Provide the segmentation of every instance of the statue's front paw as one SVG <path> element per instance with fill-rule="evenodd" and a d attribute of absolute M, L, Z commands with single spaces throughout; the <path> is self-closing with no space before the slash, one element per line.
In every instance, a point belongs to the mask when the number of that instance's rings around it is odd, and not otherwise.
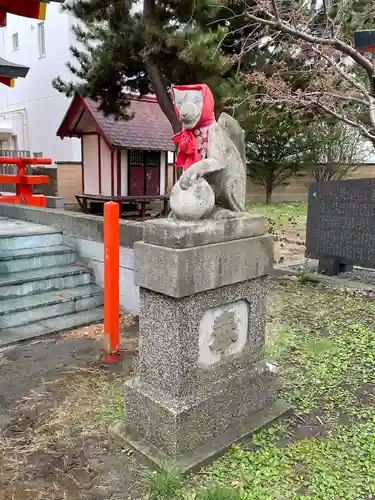
<path fill-rule="evenodd" d="M 185 190 L 190 188 L 193 184 L 192 178 L 188 175 L 183 175 L 178 182 L 180 186 L 180 188 Z"/>
<path fill-rule="evenodd" d="M 216 207 L 214 211 L 212 213 L 210 217 L 211 218 L 215 220 L 221 220 L 230 219 L 238 217 L 238 212 L 234 212 L 224 208 Z"/>

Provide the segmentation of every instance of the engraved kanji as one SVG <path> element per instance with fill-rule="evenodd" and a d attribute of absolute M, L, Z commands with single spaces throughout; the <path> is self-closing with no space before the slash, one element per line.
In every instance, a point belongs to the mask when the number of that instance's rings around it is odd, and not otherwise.
<path fill-rule="evenodd" d="M 221 315 L 216 318 L 214 322 L 211 338 L 209 344 L 210 349 L 215 352 L 225 354 L 232 345 L 237 342 L 238 338 L 238 328 L 236 314 L 232 311 L 224 311 Z"/>

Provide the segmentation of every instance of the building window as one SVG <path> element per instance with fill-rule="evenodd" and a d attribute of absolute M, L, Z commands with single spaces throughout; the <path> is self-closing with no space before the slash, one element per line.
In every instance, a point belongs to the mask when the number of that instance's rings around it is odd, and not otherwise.
<path fill-rule="evenodd" d="M 46 53 L 45 31 L 45 26 L 44 22 L 38 24 L 38 40 L 39 56 L 40 58 L 45 57 Z"/>
<path fill-rule="evenodd" d="M 17 51 L 19 48 L 19 35 L 18 33 L 14 33 L 12 36 L 13 51 Z"/>
<path fill-rule="evenodd" d="M 37 153 L 33 153 L 33 157 L 36 158 L 43 158 L 43 153 L 41 152 L 35 152 Z"/>

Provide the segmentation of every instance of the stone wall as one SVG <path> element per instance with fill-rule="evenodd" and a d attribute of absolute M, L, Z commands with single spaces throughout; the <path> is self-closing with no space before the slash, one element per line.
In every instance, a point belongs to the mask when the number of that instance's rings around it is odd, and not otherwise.
<path fill-rule="evenodd" d="M 32 175 L 45 175 L 49 177 L 49 181 L 48 184 L 43 184 L 37 185 L 33 187 L 33 194 L 43 194 L 46 196 L 57 196 L 57 170 L 55 166 L 36 166 L 32 168 Z"/>

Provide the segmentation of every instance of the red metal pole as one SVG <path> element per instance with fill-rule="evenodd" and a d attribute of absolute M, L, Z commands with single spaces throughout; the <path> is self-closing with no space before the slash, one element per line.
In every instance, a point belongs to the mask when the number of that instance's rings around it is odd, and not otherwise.
<path fill-rule="evenodd" d="M 119 332 L 119 317 L 120 313 L 119 294 L 119 257 L 120 253 L 119 228 L 119 204 L 111 201 L 104 204 L 104 363 L 115 363 L 120 360 L 119 345 L 120 341 Z"/>

